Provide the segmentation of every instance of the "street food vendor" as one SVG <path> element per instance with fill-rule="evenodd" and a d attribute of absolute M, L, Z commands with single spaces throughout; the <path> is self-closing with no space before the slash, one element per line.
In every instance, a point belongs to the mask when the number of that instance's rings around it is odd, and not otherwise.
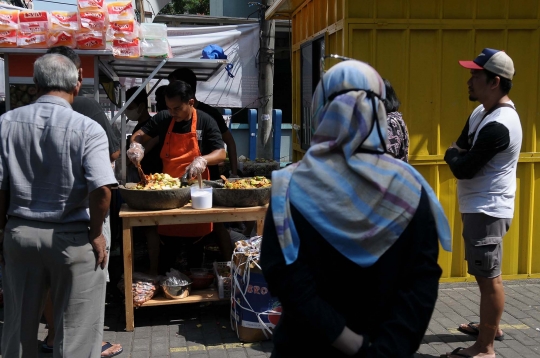
<path fill-rule="evenodd" d="M 182 177 L 185 173 L 189 179 L 196 178 L 199 173 L 203 179 L 210 179 L 207 165 L 215 165 L 225 160 L 224 144 L 218 127 L 214 119 L 205 113 L 194 108 L 194 92 L 186 82 L 177 81 L 168 85 L 165 90 L 165 100 L 168 111 L 162 111 L 149 120 L 143 127 L 132 135 L 130 147 L 126 154 L 134 164 L 138 166 L 144 155 L 144 146 L 153 138 L 157 136 L 159 140 L 158 148 L 162 148 L 160 154 L 163 165 L 163 172 L 175 177 Z M 158 227 L 159 234 L 166 237 L 175 237 L 192 238 L 194 242 L 213 231 L 211 222 L 202 224 L 164 225 Z M 160 271 L 168 270 L 176 258 L 177 250 L 173 250 L 180 240 L 170 240 L 164 237 L 163 242 L 166 247 L 160 253 Z M 198 254 L 187 254 L 188 266 L 195 267 L 201 264 Z"/>

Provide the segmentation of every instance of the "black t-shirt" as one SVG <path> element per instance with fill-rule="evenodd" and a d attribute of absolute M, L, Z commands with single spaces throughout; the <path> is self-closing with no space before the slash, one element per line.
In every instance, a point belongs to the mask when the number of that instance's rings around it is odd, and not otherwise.
<path fill-rule="evenodd" d="M 73 110 L 92 119 L 102 126 L 107 136 L 109 145 L 109 154 L 112 154 L 120 149 L 120 144 L 119 140 L 114 133 L 111 125 L 106 117 L 103 109 L 98 102 L 93 99 L 82 96 L 79 96 L 74 98 L 72 105 Z"/>
<path fill-rule="evenodd" d="M 161 157 L 160 159 L 161 146 L 156 145 L 149 151 L 145 151 L 144 156 L 140 164 L 142 168 L 144 173 L 148 174 L 155 173 L 161 173 L 163 167 Z M 132 134 L 136 132 L 144 126 L 151 118 L 147 121 L 142 123 L 137 123 L 132 133 Z M 129 148 L 130 139 L 128 138 L 127 144 L 127 148 Z"/>
<path fill-rule="evenodd" d="M 456 143 L 460 148 L 467 150 L 467 152 L 461 153 L 455 148 L 448 149 L 445 154 L 445 159 L 454 175 L 458 179 L 471 179 L 498 153 L 508 148 L 510 141 L 510 136 L 508 128 L 499 122 L 492 122 L 485 125 L 480 131 L 473 147 L 469 143 L 469 119 L 466 124 L 461 134 Z"/>
<path fill-rule="evenodd" d="M 221 113 L 216 108 L 209 106 L 209 105 L 202 102 L 197 102 L 196 109 L 204 112 L 213 118 L 216 122 L 219 128 L 220 132 L 222 134 L 228 131 L 229 129 Z"/>
<path fill-rule="evenodd" d="M 197 129 L 198 144 L 202 155 L 206 155 L 216 150 L 225 148 L 218 126 L 212 117 L 197 109 Z M 172 117 L 167 110 L 158 113 L 151 119 L 147 121 L 141 129 L 143 132 L 153 138 L 159 135 L 159 150 L 163 147 L 168 128 L 172 120 Z M 184 134 L 191 132 L 192 119 L 188 121 L 176 122 L 173 127 L 173 133 Z"/>
<path fill-rule="evenodd" d="M 219 111 L 215 108 L 208 105 L 202 102 L 197 102 L 196 109 L 204 112 L 213 118 L 217 124 L 219 128 L 221 135 L 229 130 L 225 121 L 223 117 Z M 211 180 L 217 180 L 220 178 L 220 174 L 218 165 L 208 166 L 209 171 Z"/>

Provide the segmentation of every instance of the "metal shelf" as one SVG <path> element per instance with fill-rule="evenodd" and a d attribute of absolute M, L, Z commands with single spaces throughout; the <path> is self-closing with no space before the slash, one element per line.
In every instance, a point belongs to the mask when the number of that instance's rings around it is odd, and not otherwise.
<path fill-rule="evenodd" d="M 119 59 L 111 56 L 105 57 L 99 56 L 100 63 L 107 68 L 111 75 L 116 74 L 117 77 L 142 78 L 148 78 L 152 73 L 161 63 L 163 59 L 146 58 L 126 59 Z M 166 62 L 153 77 L 155 79 L 167 79 L 168 75 L 178 68 L 183 67 L 189 67 L 196 75 L 198 81 L 206 81 L 224 66 L 228 63 L 227 60 L 199 59 L 169 58 Z"/>

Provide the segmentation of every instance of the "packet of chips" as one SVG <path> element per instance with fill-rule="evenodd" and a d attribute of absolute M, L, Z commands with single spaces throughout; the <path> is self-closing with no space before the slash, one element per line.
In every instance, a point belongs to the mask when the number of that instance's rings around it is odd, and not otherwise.
<path fill-rule="evenodd" d="M 44 33 L 42 34 L 23 33 L 19 32 L 17 37 L 17 41 L 18 47 L 31 48 L 48 48 L 47 39 L 48 35 Z"/>
<path fill-rule="evenodd" d="M 131 1 L 113 1 L 111 2 L 107 2 L 106 5 L 108 15 L 110 21 L 133 20 L 135 20 L 135 12 Z"/>
<path fill-rule="evenodd" d="M 88 32 L 80 32 L 75 35 L 76 43 L 76 48 L 84 50 L 106 50 L 106 43 L 105 36 L 103 32 L 95 31 L 90 31 Z"/>
<path fill-rule="evenodd" d="M 108 22 L 108 18 L 106 12 L 102 10 L 80 10 L 79 15 L 80 17 L 81 29 L 85 30 L 105 32 L 107 30 Z"/>
<path fill-rule="evenodd" d="M 46 11 L 23 10 L 19 12 L 19 29 L 20 33 L 29 34 L 46 34 L 51 28 L 51 24 L 49 15 L 50 14 Z"/>
<path fill-rule="evenodd" d="M 48 47 L 65 46 L 71 48 L 75 48 L 76 46 L 75 31 L 63 30 L 65 31 L 51 31 L 48 36 L 47 43 Z"/>
<path fill-rule="evenodd" d="M 19 26 L 19 10 L 0 9 L 0 30 L 17 30 Z"/>
<path fill-rule="evenodd" d="M 104 1 L 102 0 L 78 0 L 77 2 L 79 10 L 80 9 L 103 9 Z"/>
<path fill-rule="evenodd" d="M 108 31 L 109 36 L 113 39 L 116 38 L 124 38 L 133 39 L 139 37 L 139 26 L 137 21 L 133 19 L 133 20 L 110 21 Z"/>
<path fill-rule="evenodd" d="M 113 56 L 117 58 L 138 58 L 141 56 L 139 39 L 135 38 L 136 39 L 118 38 L 113 40 L 112 49 Z"/>
<path fill-rule="evenodd" d="M 18 46 L 17 42 L 18 32 L 15 28 L 10 30 L 0 30 L 0 47 L 4 48 L 9 47 L 16 47 Z"/>
<path fill-rule="evenodd" d="M 79 19 L 77 11 L 51 11 L 51 31 L 55 31 L 68 30 L 75 31 L 80 29 Z"/>

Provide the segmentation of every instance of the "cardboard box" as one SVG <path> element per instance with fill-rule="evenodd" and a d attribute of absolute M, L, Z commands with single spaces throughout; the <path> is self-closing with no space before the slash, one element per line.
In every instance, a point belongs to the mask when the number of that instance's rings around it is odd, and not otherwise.
<path fill-rule="evenodd" d="M 245 342 L 255 342 L 271 339 L 273 330 L 279 320 L 281 309 L 281 305 L 277 299 L 271 296 L 266 282 L 257 262 L 242 254 L 235 254 L 233 264 L 233 274 L 231 302 L 231 327 L 237 334 L 240 341 Z"/>

